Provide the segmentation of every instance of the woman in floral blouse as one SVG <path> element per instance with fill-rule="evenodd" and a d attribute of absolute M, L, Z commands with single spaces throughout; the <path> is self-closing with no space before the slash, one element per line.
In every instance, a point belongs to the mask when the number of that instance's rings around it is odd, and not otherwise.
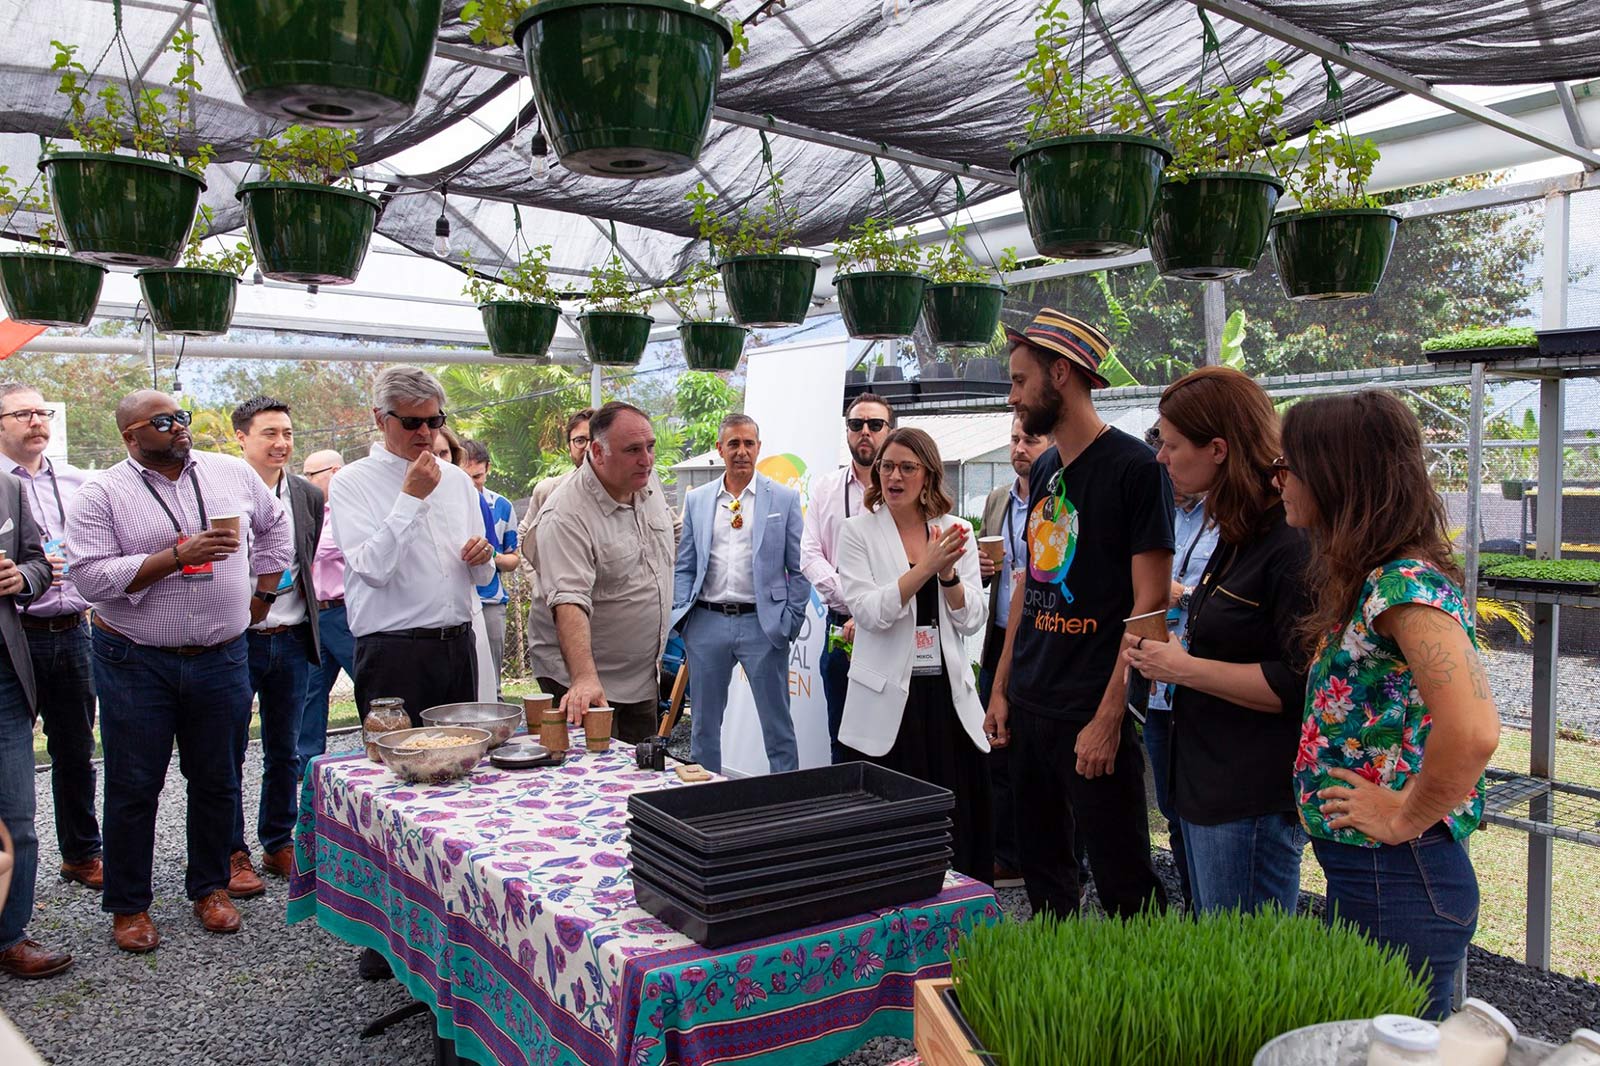
<path fill-rule="evenodd" d="M 1313 548 L 1308 580 L 1314 599 L 1301 636 L 1312 657 L 1303 725 L 1294 770 L 1300 815 L 1328 881 L 1328 909 L 1383 943 L 1401 948 L 1430 985 L 1429 1017 L 1448 1015 L 1453 977 L 1476 928 L 1478 883 L 1462 840 L 1480 824 L 1484 768 L 1498 745 L 1499 719 L 1477 651 L 1473 622 L 1452 556 L 1443 503 L 1428 481 L 1418 420 L 1402 402 L 1387 393 L 1364 391 L 1304 401 L 1288 410 L 1283 427 L 1284 456 L 1275 463 L 1289 524 L 1309 530 Z"/>

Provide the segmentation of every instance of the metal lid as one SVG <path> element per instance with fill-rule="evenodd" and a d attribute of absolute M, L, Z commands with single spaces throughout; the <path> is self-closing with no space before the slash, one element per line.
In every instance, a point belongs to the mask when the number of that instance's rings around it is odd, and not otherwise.
<path fill-rule="evenodd" d="M 1511 1043 L 1515 1043 L 1518 1038 L 1518 1030 L 1514 1023 L 1505 1015 L 1491 1004 L 1481 999 L 1469 997 L 1462 1002 L 1462 1011 L 1472 1010 L 1503 1030 Z"/>
<path fill-rule="evenodd" d="M 1369 1032 L 1372 1039 L 1404 1050 L 1415 1051 L 1437 1051 L 1440 1040 L 1437 1028 L 1432 1023 L 1413 1017 L 1394 1014 L 1383 1014 L 1374 1018 L 1369 1025 Z"/>

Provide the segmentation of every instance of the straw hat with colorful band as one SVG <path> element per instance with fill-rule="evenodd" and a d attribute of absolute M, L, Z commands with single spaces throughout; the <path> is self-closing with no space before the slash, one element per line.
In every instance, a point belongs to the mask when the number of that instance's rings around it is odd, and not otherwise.
<path fill-rule="evenodd" d="M 1009 327 L 1005 330 L 1008 343 L 1027 345 L 1068 359 L 1086 373 L 1095 387 L 1104 388 L 1109 384 L 1098 370 L 1112 343 L 1096 327 L 1053 309 L 1045 308 L 1020 332 Z"/>

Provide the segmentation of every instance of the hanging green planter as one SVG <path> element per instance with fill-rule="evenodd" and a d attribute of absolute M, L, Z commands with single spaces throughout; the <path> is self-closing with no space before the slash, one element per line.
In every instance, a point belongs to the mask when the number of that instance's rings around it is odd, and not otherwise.
<path fill-rule="evenodd" d="M 1059 258 L 1099 258 L 1129 253 L 1144 246 L 1163 169 L 1172 155 L 1160 141 L 1136 135 L 1088 134 L 1050 138 L 1030 143 L 1012 157 L 1011 168 L 1017 174 L 1022 205 L 1034 245 L 1041 254 Z"/>
<path fill-rule="evenodd" d="M 170 266 L 177 261 L 192 224 L 204 182 L 192 170 L 170 163 L 117 154 L 90 152 L 63 152 L 44 155 L 37 165 L 46 174 L 62 236 L 73 255 L 96 262 L 130 266 Z"/>
<path fill-rule="evenodd" d="M 56 254 L 23 252 L 0 252 L 0 297 L 10 318 L 21 323 L 46 326 L 67 327 L 86 327 L 94 317 L 107 267 Z"/>
<path fill-rule="evenodd" d="M 1272 224 L 1271 237 L 1279 276 L 1286 296 L 1295 301 L 1337 300 L 1370 295 L 1378 289 L 1391 254 L 1401 216 L 1383 209 L 1344 209 L 1292 213 Z"/>
<path fill-rule="evenodd" d="M 994 340 L 1007 290 L 1004 285 L 989 283 L 960 282 L 928 284 L 923 299 L 924 316 L 934 343 L 940 345 L 963 346 L 987 345 Z"/>
<path fill-rule="evenodd" d="M 911 335 L 921 314 L 927 279 L 923 275 L 907 271 L 861 271 L 855 273 L 836 275 L 834 281 L 840 307 L 849 335 L 857 339 L 892 339 Z"/>
<path fill-rule="evenodd" d="M 1252 272 L 1265 248 L 1276 205 L 1284 187 L 1278 179 L 1261 173 L 1220 172 L 1198 172 L 1182 182 L 1163 181 L 1151 230 L 1150 250 L 1159 272 L 1165 277 L 1196 281 L 1222 280 Z"/>
<path fill-rule="evenodd" d="M 683 321 L 678 328 L 689 369 L 705 371 L 732 371 L 737 366 L 750 330 L 743 326 L 719 321 Z"/>
<path fill-rule="evenodd" d="M 136 273 L 147 308 L 158 332 L 186 336 L 213 336 L 228 333 L 235 306 L 236 292 L 240 279 L 232 274 L 217 270 L 185 268 L 150 268 Z"/>
<path fill-rule="evenodd" d="M 654 320 L 650 315 L 627 312 L 612 312 L 592 311 L 578 315 L 578 322 L 591 362 L 602 365 L 632 366 L 639 362 L 649 339 L 649 333 Z"/>
<path fill-rule="evenodd" d="M 810 308 L 818 266 L 817 260 L 809 256 L 789 254 L 734 255 L 719 260 L 717 265 L 735 322 L 747 326 L 768 327 L 803 323 Z"/>
<path fill-rule="evenodd" d="M 519 19 L 513 35 L 525 56 L 542 127 L 563 166 L 579 174 L 628 178 L 661 176 L 685 171 L 696 162 L 708 132 L 717 83 L 734 35 L 727 20 L 687 0 L 537 0 Z"/>
<path fill-rule="evenodd" d="M 235 195 L 244 205 L 251 243 L 261 270 L 268 277 L 297 284 L 339 285 L 352 283 L 360 271 L 378 215 L 379 205 L 375 198 L 352 190 L 302 182 L 248 182 L 240 185 Z"/>
<path fill-rule="evenodd" d="M 560 307 L 548 304 L 506 300 L 484 302 L 479 305 L 484 327 L 495 355 L 505 358 L 544 359 L 554 336 L 560 316 Z"/>
<path fill-rule="evenodd" d="M 443 0 L 207 0 L 211 21 L 243 101 L 252 109 L 275 119 L 329 126 L 386 126 L 409 118 L 420 96 L 435 49 Z"/>

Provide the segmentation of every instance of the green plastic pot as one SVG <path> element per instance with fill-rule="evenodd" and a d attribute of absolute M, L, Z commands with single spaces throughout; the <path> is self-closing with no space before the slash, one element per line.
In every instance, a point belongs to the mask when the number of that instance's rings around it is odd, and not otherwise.
<path fill-rule="evenodd" d="M 625 312 L 586 312 L 578 316 L 579 326 L 591 361 L 598 365 L 627 366 L 637 365 L 649 340 L 649 332 L 655 320 L 649 315 Z"/>
<path fill-rule="evenodd" d="M 957 283 L 930 283 L 925 290 L 923 300 L 924 316 L 934 343 L 938 345 L 965 346 L 987 345 L 994 340 L 1007 290 L 1001 284 L 961 282 Z"/>
<path fill-rule="evenodd" d="M 1043 255 L 1061 258 L 1098 258 L 1131 253 L 1145 244 L 1162 172 L 1172 153 L 1160 141 L 1132 135 L 1077 135 L 1040 140 L 1027 145 L 1014 155 L 1010 164 L 1018 179 L 1023 209 L 1035 247 Z"/>
<path fill-rule="evenodd" d="M 410 116 L 420 96 L 435 49 L 443 0 L 206 0 L 213 27 L 244 104 L 272 118 L 303 124 L 345 127 L 394 125 Z"/>
<path fill-rule="evenodd" d="M 145 301 L 156 329 L 161 333 L 188 336 L 213 336 L 227 333 L 233 316 L 239 277 L 226 272 L 206 269 L 178 268 L 150 268 L 136 273 Z"/>
<path fill-rule="evenodd" d="M 0 297 L 10 318 L 21 323 L 46 326 L 69 327 L 87 326 L 93 317 L 108 268 L 63 255 L 22 252 L 0 252 Z"/>
<path fill-rule="evenodd" d="M 857 339 L 891 339 L 912 335 L 922 311 L 923 294 L 928 282 L 924 275 L 903 271 L 865 271 L 835 275 L 834 282 L 840 307 L 849 335 Z"/>
<path fill-rule="evenodd" d="M 1336 300 L 1370 295 L 1378 289 L 1391 254 L 1401 216 L 1383 209 L 1351 209 L 1287 214 L 1272 225 L 1271 238 L 1280 280 L 1287 298 L 1297 301 Z"/>
<path fill-rule="evenodd" d="M 544 132 L 564 167 L 581 174 L 627 178 L 663 176 L 688 170 L 696 162 L 706 138 L 724 56 L 732 43 L 731 25 L 723 18 L 687 0 L 538 0 L 519 19 L 513 35 L 523 50 Z"/>
<path fill-rule="evenodd" d="M 186 168 L 166 162 L 105 153 L 65 152 L 44 155 L 37 165 L 47 176 L 63 240 L 73 255 L 96 262 L 129 266 L 170 266 L 177 261 L 189 233 L 204 184 L 200 177 Z"/>
<path fill-rule="evenodd" d="M 1151 254 L 1161 275 L 1182 280 L 1203 281 L 1222 280 L 1253 272 L 1263 253 L 1283 183 L 1268 175 L 1243 172 L 1200 172 L 1183 181 L 1162 181 L 1150 233 Z"/>
<path fill-rule="evenodd" d="M 715 321 L 684 321 L 678 327 L 689 369 L 705 371 L 730 371 L 736 369 L 749 333 L 749 328 L 737 324 Z"/>
<path fill-rule="evenodd" d="M 802 324 L 810 308 L 818 266 L 817 260 L 808 256 L 788 254 L 732 256 L 719 260 L 717 266 L 735 321 L 741 325 L 763 327 Z"/>
<path fill-rule="evenodd" d="M 259 267 L 265 276 L 297 284 L 339 285 L 352 283 L 360 271 L 378 215 L 379 205 L 375 198 L 350 190 L 310 183 L 288 182 L 249 182 L 239 185 L 236 195 L 244 205 L 250 241 Z"/>
<path fill-rule="evenodd" d="M 560 316 L 560 308 L 556 305 L 518 301 L 490 301 L 479 305 L 484 327 L 495 355 L 506 358 L 543 359 L 554 336 Z"/>

